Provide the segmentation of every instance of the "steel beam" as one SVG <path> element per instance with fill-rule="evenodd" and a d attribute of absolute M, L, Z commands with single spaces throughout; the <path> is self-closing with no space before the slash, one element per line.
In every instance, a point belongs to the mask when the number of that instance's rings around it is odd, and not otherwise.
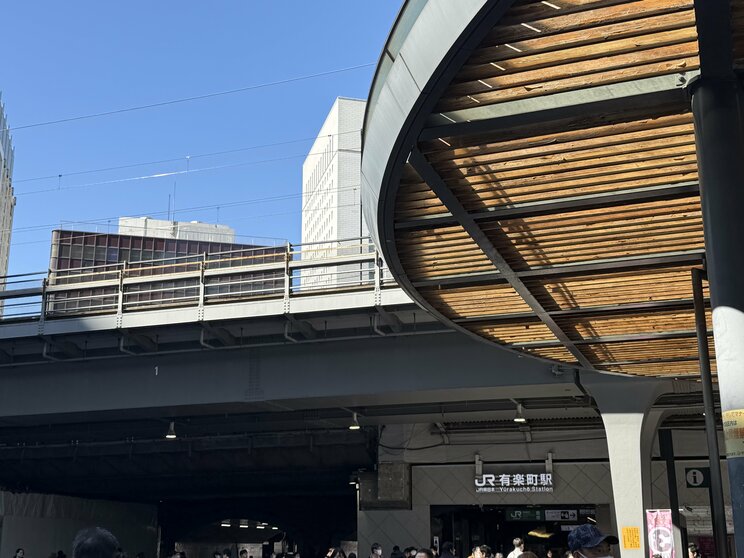
<path fill-rule="evenodd" d="M 693 309 L 693 300 L 670 300 L 668 301 L 659 301 L 577 308 L 558 310 L 545 310 L 548 314 L 554 317 L 576 317 L 598 315 L 606 316 L 613 315 L 623 315 L 629 313 Z M 480 316 L 454 319 L 454 323 L 463 324 L 494 323 L 513 322 L 517 323 L 532 318 L 536 319 L 536 315 L 532 313 L 520 313 L 518 314 L 507 314 Z"/>
<path fill-rule="evenodd" d="M 469 213 L 472 219 L 478 222 L 488 222 L 526 218 L 560 213 L 608 208 L 638 203 L 678 199 L 699 195 L 699 186 L 697 182 L 685 182 L 687 183 L 653 187 L 640 188 L 618 192 L 612 192 L 570 197 L 542 202 L 519 204 L 508 207 L 498 207 L 482 211 Z M 457 220 L 450 214 L 440 214 L 396 223 L 396 229 L 402 230 L 421 229 L 449 226 L 457 224 Z"/>
<path fill-rule="evenodd" d="M 695 318 L 700 369 L 701 382 L 705 412 L 705 427 L 709 458 L 710 478 L 711 515 L 713 526 L 713 532 L 717 556 L 727 556 L 727 532 L 720 455 L 716 420 L 715 403 L 715 397 L 710 362 L 707 325 L 703 292 L 703 271 L 694 267 L 691 271 L 692 286 L 694 298 Z"/>
<path fill-rule="evenodd" d="M 53 360 L 61 360 L 52 354 L 49 348 L 55 348 L 65 355 L 65 358 L 81 358 L 83 355 L 83 350 L 76 344 L 70 341 L 62 339 L 54 339 L 48 336 L 43 336 L 44 344 L 43 353 L 44 357 Z"/>
<path fill-rule="evenodd" d="M 224 327 L 217 327 L 210 324 L 204 321 L 201 325 L 204 330 L 211 335 L 216 338 L 225 346 L 235 346 L 238 342 L 237 338 Z"/>
<path fill-rule="evenodd" d="M 318 333 L 309 322 L 303 320 L 299 320 L 291 314 L 285 314 L 286 317 L 289 324 L 297 329 L 305 338 L 309 340 L 317 338 Z"/>
<path fill-rule="evenodd" d="M 637 341 L 645 341 L 675 339 L 692 338 L 696 336 L 696 332 L 692 330 L 663 333 L 645 333 L 605 336 L 581 339 L 572 341 L 576 345 L 583 345 L 599 343 L 617 343 Z M 517 348 L 544 348 L 560 346 L 562 344 L 557 341 L 535 341 L 533 342 L 518 343 L 507 345 L 508 347 Z"/>
<path fill-rule="evenodd" d="M 742 251 L 744 196 L 742 181 L 744 174 L 744 85 L 734 70 L 734 42 L 730 0 L 694 0 L 702 76 L 690 85 L 698 159 L 706 250 L 706 269 L 709 280 L 712 304 L 712 316 L 717 358 L 717 377 L 722 411 L 733 516 L 736 555 L 744 557 L 744 454 L 742 450 L 741 417 L 744 413 L 744 293 L 741 287 L 741 278 L 744 274 L 744 255 Z M 727 556 L 728 548 L 724 544 L 725 531 L 719 532 L 716 527 L 716 556 Z"/>
<path fill-rule="evenodd" d="M 627 365 L 650 364 L 658 364 L 682 362 L 694 362 L 698 361 L 698 357 L 673 357 L 669 358 L 658 358 L 621 361 L 605 361 L 596 363 L 597 366 L 622 366 Z"/>
<path fill-rule="evenodd" d="M 375 307 L 380 318 L 394 333 L 399 333 L 403 331 L 403 325 L 399 318 L 393 313 L 389 311 L 382 306 L 379 305 Z"/>
<path fill-rule="evenodd" d="M 419 136 L 419 141 L 431 141 L 440 138 L 454 138 L 479 135 L 537 125 L 543 126 L 547 123 L 586 121 L 587 114 L 617 114 L 619 118 L 628 119 L 652 112 L 657 115 L 666 111 L 670 113 L 685 107 L 687 103 L 684 87 L 698 72 L 694 71 L 639 80 L 629 83 L 620 83 L 520 100 L 431 115 L 428 125 Z"/>
<path fill-rule="evenodd" d="M 593 369 L 592 364 L 547 312 L 502 256 L 486 234 L 463 206 L 420 151 L 414 147 L 409 157 L 409 162 L 420 176 L 430 187 L 498 270 L 503 278 L 508 282 L 556 337 L 571 353 L 583 367 Z"/>
<path fill-rule="evenodd" d="M 732 31 L 731 0 L 695 0 L 694 5 L 699 48 L 700 66 L 700 73 L 702 78 L 719 78 L 730 80 L 733 76 L 734 61 L 733 56 L 734 49 Z"/>
<path fill-rule="evenodd" d="M 661 268 L 685 265 L 700 265 L 704 258 L 704 251 L 685 251 L 659 254 L 641 257 L 617 258 L 588 262 L 546 267 L 539 267 L 528 270 L 514 272 L 519 278 L 571 277 L 616 272 L 642 270 L 652 268 Z M 413 287 L 418 288 L 448 286 L 454 287 L 481 284 L 491 284 L 507 282 L 498 271 L 483 273 L 461 274 L 414 282 Z"/>

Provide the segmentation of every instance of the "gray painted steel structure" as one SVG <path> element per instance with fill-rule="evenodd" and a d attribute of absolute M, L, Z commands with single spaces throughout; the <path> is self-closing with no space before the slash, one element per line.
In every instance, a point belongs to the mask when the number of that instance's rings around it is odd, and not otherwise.
<path fill-rule="evenodd" d="M 372 87 L 365 120 L 362 178 L 365 213 L 372 235 L 401 287 L 439 319 L 453 323 L 420 297 L 417 288 L 425 286 L 471 284 L 520 280 L 496 262 L 497 272 L 458 275 L 412 284 L 399 262 L 394 230 L 460 223 L 493 262 L 490 247 L 481 243 L 477 221 L 541 213 L 537 203 L 506 210 L 507 215 L 486 211 L 462 219 L 461 208 L 452 205 L 446 191 L 437 191 L 438 177 L 431 175 L 416 153 L 418 141 L 445 138 L 456 142 L 457 136 L 549 120 L 570 119 L 595 108 L 605 111 L 644 105 L 651 94 L 657 103 L 681 106 L 689 80 L 699 72 L 683 72 L 676 75 L 602 87 L 446 113 L 430 114 L 444 86 L 493 22 L 512 4 L 507 1 L 478 1 L 459 3 L 432 0 L 405 4 L 384 51 Z M 711 263 L 715 276 L 711 277 L 711 289 L 714 293 L 713 308 L 725 303 L 739 312 L 730 317 L 721 343 L 715 324 L 717 353 L 730 361 L 719 362 L 719 375 L 724 367 L 721 385 L 724 409 L 744 409 L 740 386 L 744 359 L 744 297 L 739 281 L 744 274 L 744 257 L 740 254 L 744 228 L 740 213 L 744 203 L 744 190 L 740 187 L 744 169 L 744 125 L 742 85 L 733 75 L 730 15 L 728 1 L 696 2 L 703 74 L 692 90 L 700 166 L 707 252 L 714 250 Z M 404 163 L 411 162 L 451 213 L 394 224 L 394 205 Z M 583 208 L 598 208 L 634 199 L 670 199 L 697 191 L 697 184 L 626 193 L 614 200 L 612 195 L 587 196 L 578 201 Z M 744 482 L 732 482 L 737 532 L 744 532 Z M 731 478 L 744 478 L 744 457 L 728 461 Z M 744 536 L 738 536 L 738 553 L 744 556 Z M 683 254 L 702 264 L 702 254 Z M 617 261 L 617 270 L 631 262 Z M 679 333 L 691 338 L 695 331 Z M 553 331 L 562 342 L 565 336 Z M 705 191 L 706 178 L 711 190 Z M 606 270 L 606 261 L 598 264 Z M 572 345 L 563 343 L 572 353 Z M 540 316 L 540 308 L 532 308 Z"/>

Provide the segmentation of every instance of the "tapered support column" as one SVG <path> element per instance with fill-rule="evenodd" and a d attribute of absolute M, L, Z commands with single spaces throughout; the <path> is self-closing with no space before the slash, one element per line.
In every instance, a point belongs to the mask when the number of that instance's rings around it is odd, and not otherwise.
<path fill-rule="evenodd" d="M 661 413 L 650 409 L 660 394 L 671 390 L 666 382 L 648 381 L 630 378 L 627 384 L 619 386 L 616 377 L 611 382 L 600 377 L 590 380 L 585 380 L 584 385 L 597 402 L 605 428 L 612 480 L 614 509 L 620 542 L 618 554 L 624 558 L 644 558 L 648 555 L 645 524 L 645 511 L 651 504 L 651 453 L 655 434 L 662 417 Z M 623 544 L 624 533 L 628 536 L 638 536 L 639 545 Z"/>
<path fill-rule="evenodd" d="M 702 202 L 708 276 L 710 285 L 712 314 L 718 381 L 723 417 L 725 441 L 733 510 L 737 555 L 744 556 L 744 129 L 744 93 L 740 79 L 711 76 L 701 78 L 691 85 Z"/>

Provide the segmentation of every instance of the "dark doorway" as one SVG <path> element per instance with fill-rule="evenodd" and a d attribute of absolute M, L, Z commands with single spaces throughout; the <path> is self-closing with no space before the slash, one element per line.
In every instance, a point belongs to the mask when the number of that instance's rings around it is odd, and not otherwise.
<path fill-rule="evenodd" d="M 554 556 L 567 549 L 567 537 L 572 527 L 589 522 L 596 522 L 596 510 L 594 506 L 585 504 L 561 506 L 431 506 L 431 524 L 432 536 L 438 537 L 441 542 L 450 541 L 454 543 L 458 558 L 467 558 L 474 546 L 486 544 L 491 547 L 493 553 L 500 552 L 505 556 L 513 550 L 512 539 L 519 537 L 525 540 L 525 549 L 534 552 L 539 556 L 545 556 L 548 550 L 553 550 Z"/>

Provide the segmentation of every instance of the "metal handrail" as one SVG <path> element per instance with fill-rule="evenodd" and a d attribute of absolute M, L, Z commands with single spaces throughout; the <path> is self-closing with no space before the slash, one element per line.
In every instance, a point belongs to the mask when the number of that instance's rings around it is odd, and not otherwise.
<path fill-rule="evenodd" d="M 221 301 L 283 295 L 287 299 L 295 295 L 306 296 L 313 292 L 326 293 L 331 289 L 379 289 L 390 284 L 390 272 L 383 263 L 373 243 L 367 237 L 272 247 L 258 247 L 172 257 L 129 263 L 125 262 L 0 277 L 0 286 L 41 281 L 41 287 L 0 290 L 0 300 L 16 299 L 20 301 L 4 306 L 11 310 L 2 319 L 39 319 L 42 323 L 47 318 L 108 312 L 120 313 L 135 308 L 146 310 L 156 306 L 217 304 Z M 30 308 L 36 306 L 37 313 L 14 314 L 11 309 Z M 139 297 L 157 296 L 154 300 L 134 300 Z M 34 276 L 38 279 L 7 280 Z M 108 292 L 93 292 L 105 288 Z M 219 278 L 230 279 L 219 283 Z"/>

